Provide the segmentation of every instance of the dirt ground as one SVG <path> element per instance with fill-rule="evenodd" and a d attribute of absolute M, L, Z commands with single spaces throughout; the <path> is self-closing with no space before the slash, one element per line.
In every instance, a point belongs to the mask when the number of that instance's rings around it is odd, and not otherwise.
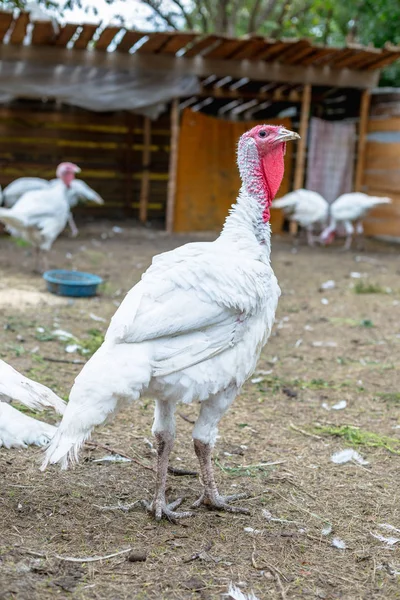
<path fill-rule="evenodd" d="M 221 424 L 215 455 L 215 471 L 222 492 L 247 491 L 251 497 L 241 503 L 252 511 L 249 516 L 197 510 L 195 516 L 177 524 L 167 522 L 155 523 L 138 505 L 129 511 L 109 508 L 152 497 L 154 474 L 142 466 L 155 463 L 151 445 L 152 401 L 146 398 L 118 415 L 114 422 L 97 430 L 91 440 L 135 458 L 136 462 L 93 462 L 111 453 L 97 446 L 84 448 L 80 465 L 64 473 L 53 467 L 40 474 L 41 449 L 0 450 L 0 600 L 43 600 L 66 597 L 76 600 L 168 599 L 220 599 L 231 582 L 263 599 L 399 599 L 400 533 L 381 525 L 400 528 L 399 488 L 400 462 L 400 274 L 399 247 L 368 241 L 365 252 L 340 253 L 339 247 L 310 249 L 300 244 L 294 253 L 289 238 L 274 236 L 272 261 L 282 289 L 276 324 L 254 375 Z M 83 348 L 94 349 L 123 296 L 150 263 L 152 255 L 184 243 L 190 238 L 123 226 L 123 232 L 113 232 L 111 222 L 84 225 L 77 240 L 62 236 L 52 249 L 51 264 L 60 268 L 75 268 L 100 274 L 106 281 L 98 298 L 73 301 L 48 295 L 43 280 L 31 273 L 32 257 L 7 237 L 0 237 L 0 356 L 21 372 L 49 386 L 66 399 L 71 385 L 86 356 L 64 350 L 73 342 L 57 339 L 54 329 L 69 331 Z M 180 406 L 177 439 L 171 463 L 175 468 L 198 469 L 190 437 L 197 406 Z M 169 476 L 169 498 L 185 496 L 185 508 L 198 497 L 202 487 L 196 476 Z M 61 558 L 103 556 L 130 549 L 147 560 L 130 562 L 125 554 L 96 562 L 68 562 Z M 333 452 L 355 447 L 368 464 L 331 462 Z M 321 283 L 334 279 L 336 287 L 320 292 Z M 56 416 L 46 412 L 43 418 L 56 423 Z"/>

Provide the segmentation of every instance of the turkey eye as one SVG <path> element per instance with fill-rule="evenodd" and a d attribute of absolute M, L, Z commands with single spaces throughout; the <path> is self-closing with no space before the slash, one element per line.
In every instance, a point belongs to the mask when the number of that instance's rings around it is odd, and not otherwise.
<path fill-rule="evenodd" d="M 265 130 L 261 130 L 258 135 L 263 138 L 266 137 L 267 134 Z"/>

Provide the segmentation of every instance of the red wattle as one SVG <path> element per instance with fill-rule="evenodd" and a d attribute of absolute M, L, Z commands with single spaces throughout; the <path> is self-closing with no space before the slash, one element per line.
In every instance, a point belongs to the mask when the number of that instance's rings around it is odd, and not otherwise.
<path fill-rule="evenodd" d="M 263 222 L 266 223 L 270 220 L 270 207 L 282 181 L 284 173 L 284 160 L 283 145 L 276 147 L 265 155 L 261 160 L 262 170 L 262 182 L 265 201 L 262 216 Z"/>
<path fill-rule="evenodd" d="M 270 213 L 269 206 L 266 205 L 264 208 L 262 215 L 263 223 L 267 223 L 270 219 Z"/>

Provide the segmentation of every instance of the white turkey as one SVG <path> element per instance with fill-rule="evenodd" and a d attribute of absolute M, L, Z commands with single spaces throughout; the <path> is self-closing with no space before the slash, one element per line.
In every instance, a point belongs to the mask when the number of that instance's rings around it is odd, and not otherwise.
<path fill-rule="evenodd" d="M 55 240 L 65 227 L 68 221 L 70 214 L 68 198 L 68 191 L 76 173 L 80 171 L 79 167 L 75 164 L 66 162 L 59 165 L 57 169 L 58 182 L 44 189 L 26 192 L 12 208 L 0 208 L 0 219 L 8 228 L 13 236 L 24 239 L 34 246 L 37 252 L 37 260 L 36 269 L 38 266 L 39 254 L 40 250 L 48 252 Z"/>
<path fill-rule="evenodd" d="M 334 239 L 337 232 L 338 226 L 343 225 L 346 233 L 346 239 L 344 249 L 349 250 L 351 246 L 354 232 L 354 229 L 358 235 L 363 235 L 363 230 L 362 219 L 366 216 L 368 212 L 379 205 L 391 203 L 391 199 L 387 197 L 377 197 L 358 192 L 340 195 L 332 204 L 330 208 L 330 223 L 321 234 L 320 239 L 323 244 L 330 244 Z M 353 224 L 355 222 L 355 229 Z"/>
<path fill-rule="evenodd" d="M 7 186 L 0 194 L 0 204 L 8 208 L 12 208 L 26 192 L 31 191 L 48 189 L 53 185 L 58 183 L 58 179 L 53 179 L 49 181 L 45 179 L 34 177 L 25 177 L 17 179 Z M 68 202 L 71 210 L 80 202 L 93 202 L 99 204 L 104 204 L 104 201 L 100 195 L 87 184 L 83 181 L 79 179 L 74 179 L 70 184 L 67 192 Z M 71 211 L 68 221 L 73 237 L 77 237 L 78 231 Z"/>
<path fill-rule="evenodd" d="M 41 410 L 45 408 L 53 408 L 58 414 L 63 414 L 66 406 L 65 402 L 45 386 L 29 379 L 19 373 L 4 361 L 0 360 L 0 445 L 7 448 L 16 447 L 25 447 L 30 444 L 47 445 L 57 429 L 53 426 L 37 420 L 20 412 L 8 403 L 14 401 L 18 402 L 34 410 Z"/>
<path fill-rule="evenodd" d="M 322 226 L 326 225 L 328 219 L 329 207 L 328 203 L 319 193 L 305 189 L 298 189 L 274 201 L 272 207 L 282 209 L 285 215 L 305 229 L 307 233 L 307 239 L 308 245 L 313 246 L 315 241 L 314 230 L 316 226 Z"/>
<path fill-rule="evenodd" d="M 26 192 L 36 190 L 45 189 L 50 185 L 48 180 L 37 177 L 22 177 L 15 180 L 5 187 L 4 190 L 0 191 L 0 205 L 9 208 L 13 207 Z"/>
<path fill-rule="evenodd" d="M 65 469 L 69 461 L 77 460 L 78 451 L 94 427 L 102 423 L 125 402 L 136 400 L 144 393 L 155 397 L 155 415 L 153 429 L 158 445 L 157 477 L 154 499 L 145 505 L 158 521 L 163 516 L 171 520 L 190 515 L 190 512 L 177 512 L 181 499 L 168 504 L 165 495 L 167 467 L 175 436 L 175 411 L 177 403 L 200 402 L 200 413 L 193 430 L 194 448 L 199 461 L 204 492 L 192 507 L 206 506 L 236 512 L 249 512 L 228 503 L 244 495 L 224 496 L 219 494 L 214 477 L 211 458 L 220 420 L 234 400 L 247 378 L 253 373 L 260 353 L 270 334 L 280 293 L 277 281 L 270 264 L 270 206 L 283 178 L 286 141 L 298 138 L 298 134 L 279 126 L 258 125 L 242 136 L 238 148 L 238 163 L 242 185 L 236 204 L 232 208 L 218 239 L 213 242 L 191 243 L 155 257 L 139 283 L 132 288 L 112 319 L 103 344 L 84 367 L 75 381 L 64 417 L 47 451 L 43 469 L 50 463 L 60 462 Z"/>

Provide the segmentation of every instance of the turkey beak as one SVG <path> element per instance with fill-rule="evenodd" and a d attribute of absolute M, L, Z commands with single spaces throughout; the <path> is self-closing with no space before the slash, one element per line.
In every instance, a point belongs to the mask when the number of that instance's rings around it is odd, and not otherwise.
<path fill-rule="evenodd" d="M 277 136 L 274 141 L 278 143 L 286 142 L 292 140 L 300 139 L 300 135 L 297 133 L 289 130 L 283 127 L 281 127 Z"/>

